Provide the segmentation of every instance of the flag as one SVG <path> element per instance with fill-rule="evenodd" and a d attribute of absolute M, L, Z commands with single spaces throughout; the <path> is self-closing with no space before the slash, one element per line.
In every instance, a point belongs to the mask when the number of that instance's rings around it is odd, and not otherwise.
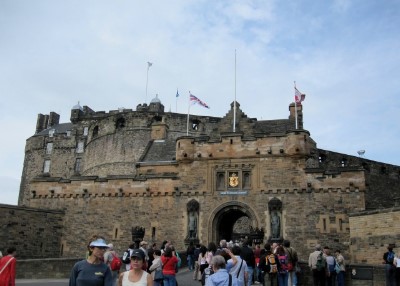
<path fill-rule="evenodd" d="M 176 97 L 179 97 L 178 88 L 177 90 Z"/>
<path fill-rule="evenodd" d="M 152 63 L 151 62 L 146 62 L 148 63 L 148 67 L 149 69 L 152 65 Z"/>
<path fill-rule="evenodd" d="M 211 108 L 208 105 L 195 96 L 191 94 L 190 95 L 190 102 L 194 104 L 196 104 L 196 103 L 201 105 L 202 106 L 206 108 Z"/>
<path fill-rule="evenodd" d="M 301 93 L 295 86 L 295 101 L 297 104 L 301 104 L 301 102 L 305 100 L 305 94 Z"/>

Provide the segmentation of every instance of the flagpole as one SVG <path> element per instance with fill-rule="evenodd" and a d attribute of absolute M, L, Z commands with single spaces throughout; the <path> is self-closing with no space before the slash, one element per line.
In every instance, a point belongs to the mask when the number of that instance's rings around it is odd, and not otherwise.
<path fill-rule="evenodd" d="M 297 111 L 297 106 L 296 95 L 295 97 L 295 127 L 296 131 L 298 128 L 298 124 Z M 294 81 L 295 95 L 296 93 L 296 81 Z"/>
<path fill-rule="evenodd" d="M 189 94 L 188 107 L 187 122 L 187 131 L 186 135 L 188 136 L 189 130 L 189 120 L 190 106 L 190 94 L 191 94 L 189 90 Z"/>
<path fill-rule="evenodd" d="M 234 90 L 234 108 L 233 125 L 233 132 L 235 132 L 236 126 L 235 127 L 236 119 L 236 48 L 235 51 L 235 74 L 234 87 L 235 85 Z"/>

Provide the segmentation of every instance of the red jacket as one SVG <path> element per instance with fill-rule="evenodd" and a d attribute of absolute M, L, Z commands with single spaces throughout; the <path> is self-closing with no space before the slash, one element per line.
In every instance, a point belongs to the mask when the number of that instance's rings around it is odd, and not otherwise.
<path fill-rule="evenodd" d="M 16 259 L 12 256 L 8 255 L 1 258 L 0 263 L 0 271 L 2 271 L 0 274 L 0 286 L 15 286 L 16 268 Z"/>
<path fill-rule="evenodd" d="M 175 256 L 169 257 L 161 256 L 161 260 L 163 265 L 163 274 L 168 275 L 175 275 L 176 272 L 175 271 L 176 264 L 178 263 L 178 258 Z"/>

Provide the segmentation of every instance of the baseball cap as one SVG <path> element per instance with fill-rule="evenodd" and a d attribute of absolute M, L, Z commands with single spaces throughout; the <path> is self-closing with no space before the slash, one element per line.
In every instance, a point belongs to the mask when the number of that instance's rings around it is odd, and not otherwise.
<path fill-rule="evenodd" d="M 145 253 L 140 249 L 134 249 L 132 252 L 131 257 L 137 257 L 141 259 L 142 260 L 144 260 L 145 256 Z"/>

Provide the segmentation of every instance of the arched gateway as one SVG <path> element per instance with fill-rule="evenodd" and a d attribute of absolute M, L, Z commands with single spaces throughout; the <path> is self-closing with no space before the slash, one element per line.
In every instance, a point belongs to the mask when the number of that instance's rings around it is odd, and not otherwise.
<path fill-rule="evenodd" d="M 251 231 L 257 228 L 261 228 L 260 225 L 259 219 L 254 211 L 247 205 L 241 202 L 231 201 L 223 204 L 217 207 L 211 214 L 209 218 L 208 229 L 208 240 L 215 242 L 218 244 L 221 239 L 232 240 L 239 240 L 246 236 L 250 236 Z"/>

